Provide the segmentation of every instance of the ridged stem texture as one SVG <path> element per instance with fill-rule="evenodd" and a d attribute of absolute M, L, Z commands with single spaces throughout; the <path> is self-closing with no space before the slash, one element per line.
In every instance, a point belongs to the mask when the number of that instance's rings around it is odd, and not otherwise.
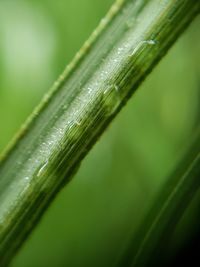
<path fill-rule="evenodd" d="M 81 161 L 119 111 L 144 79 L 197 14 L 199 10 L 199 1 L 193 0 L 118 0 L 113 6 L 89 39 L 80 50 L 39 106 L 35 111 L 1 159 L 0 168 L 0 266 L 5 266 L 12 258 L 17 249 L 23 242 L 54 197 L 64 184 L 69 181 L 78 168 Z"/>

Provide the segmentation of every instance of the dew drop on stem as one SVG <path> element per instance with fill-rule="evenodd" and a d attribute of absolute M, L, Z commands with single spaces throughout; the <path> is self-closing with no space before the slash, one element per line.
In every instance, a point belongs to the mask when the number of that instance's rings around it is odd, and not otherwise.
<path fill-rule="evenodd" d="M 43 175 L 43 174 L 45 171 L 49 162 L 48 160 L 43 164 L 42 164 L 38 171 L 37 176 L 38 177 L 42 175 Z"/>
<path fill-rule="evenodd" d="M 116 84 L 111 84 L 113 85 L 108 85 L 105 89 L 103 93 L 103 98 L 105 109 L 106 112 L 105 112 L 107 116 L 109 116 L 115 113 L 115 112 L 119 106 L 121 102 L 121 98 L 119 90 L 119 86 Z"/>

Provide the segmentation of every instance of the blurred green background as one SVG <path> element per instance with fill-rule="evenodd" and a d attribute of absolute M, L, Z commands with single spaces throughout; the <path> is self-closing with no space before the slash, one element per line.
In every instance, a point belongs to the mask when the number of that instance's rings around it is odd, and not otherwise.
<path fill-rule="evenodd" d="M 77 267 L 108 267 L 115 266 L 115 262 L 125 245 L 130 233 L 134 233 L 172 170 L 182 155 L 200 121 L 200 52 L 200 37 L 199 33 L 200 19 L 197 18 L 140 88 L 112 124 L 84 161 L 77 175 L 70 183 L 58 196 L 43 217 L 41 221 L 12 263 L 12 267 L 34 267 L 53 266 L 60 267 L 64 266 Z M 4 148 L 14 134 L 64 68 L 104 15 L 113 1 L 107 0 L 0 0 L 0 152 Z M 185 235 L 180 230 L 175 242 L 177 247 L 188 238 L 189 234 Z M 195 208 L 191 209 L 189 213 L 190 222 L 195 215 L 200 201 L 196 201 Z M 191 232 L 195 225 L 195 221 L 191 226 L 186 219 L 186 226 Z"/>

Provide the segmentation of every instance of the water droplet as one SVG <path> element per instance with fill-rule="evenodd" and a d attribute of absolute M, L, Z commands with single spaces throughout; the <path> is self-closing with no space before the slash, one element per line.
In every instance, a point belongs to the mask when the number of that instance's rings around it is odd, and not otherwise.
<path fill-rule="evenodd" d="M 68 124 L 69 130 L 73 129 L 73 128 L 81 125 L 81 122 L 77 120 L 72 120 L 71 122 L 70 120 Z"/>
<path fill-rule="evenodd" d="M 74 125 L 72 121 L 71 121 L 69 122 L 68 123 L 69 128 L 70 130 L 73 126 Z"/>
<path fill-rule="evenodd" d="M 80 122 L 76 120 L 74 123 L 75 125 L 80 126 L 82 124 Z"/>
<path fill-rule="evenodd" d="M 151 40 L 146 40 L 142 42 L 150 45 L 154 45 L 158 42 L 156 40 L 150 39 Z"/>
<path fill-rule="evenodd" d="M 91 94 L 92 94 L 93 91 L 91 87 L 86 88 L 88 89 L 88 93 Z"/>
<path fill-rule="evenodd" d="M 115 84 L 114 87 L 117 93 L 119 93 L 119 86 Z"/>
<path fill-rule="evenodd" d="M 132 57 L 139 49 L 142 43 L 140 41 L 140 43 L 136 45 L 132 52 L 131 52 L 129 56 Z"/>
<path fill-rule="evenodd" d="M 103 95 L 104 104 L 106 109 L 106 115 L 110 116 L 111 115 L 116 111 L 119 106 L 121 102 L 120 93 L 119 94 L 119 89 L 118 85 L 114 84 L 113 85 L 107 86 L 108 87 L 104 90 Z"/>
<path fill-rule="evenodd" d="M 124 50 L 124 48 L 123 47 L 119 47 L 117 50 L 117 54 L 120 55 Z"/>
<path fill-rule="evenodd" d="M 146 44 L 147 45 L 152 45 L 152 46 L 157 44 L 158 42 L 157 41 L 153 39 L 149 39 L 149 40 L 140 41 L 135 47 L 132 52 L 131 52 L 129 56 L 133 56 L 142 46 Z"/>
<path fill-rule="evenodd" d="M 49 162 L 48 160 L 43 164 L 42 164 L 37 174 L 37 177 L 41 176 L 44 172 Z"/>

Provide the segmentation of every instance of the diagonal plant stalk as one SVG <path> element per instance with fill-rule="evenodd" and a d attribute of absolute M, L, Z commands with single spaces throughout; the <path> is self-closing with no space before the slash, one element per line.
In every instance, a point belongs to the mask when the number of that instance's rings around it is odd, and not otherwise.
<path fill-rule="evenodd" d="M 33 114 L 2 158 L 0 165 L 0 265 L 4 266 L 9 263 L 16 251 L 24 241 L 54 197 L 66 182 L 68 182 L 78 168 L 81 161 L 128 99 L 148 74 L 199 12 L 200 2 L 193 0 L 118 0 L 112 7 L 107 16 L 103 19 L 98 27 L 56 83 L 53 88 Z"/>
<path fill-rule="evenodd" d="M 173 232 L 177 224 L 181 218 L 184 212 L 200 188 L 200 128 L 197 130 L 193 140 L 186 150 L 184 156 L 178 165 L 178 166 L 170 176 L 163 188 L 157 197 L 144 222 L 140 226 L 136 234 L 130 234 L 130 237 L 134 236 L 134 239 L 127 242 L 124 255 L 122 255 L 117 266 L 129 266 L 133 267 L 140 266 L 144 267 L 147 266 L 163 266 L 163 261 L 166 261 L 165 249 L 170 239 L 169 233 Z"/>

